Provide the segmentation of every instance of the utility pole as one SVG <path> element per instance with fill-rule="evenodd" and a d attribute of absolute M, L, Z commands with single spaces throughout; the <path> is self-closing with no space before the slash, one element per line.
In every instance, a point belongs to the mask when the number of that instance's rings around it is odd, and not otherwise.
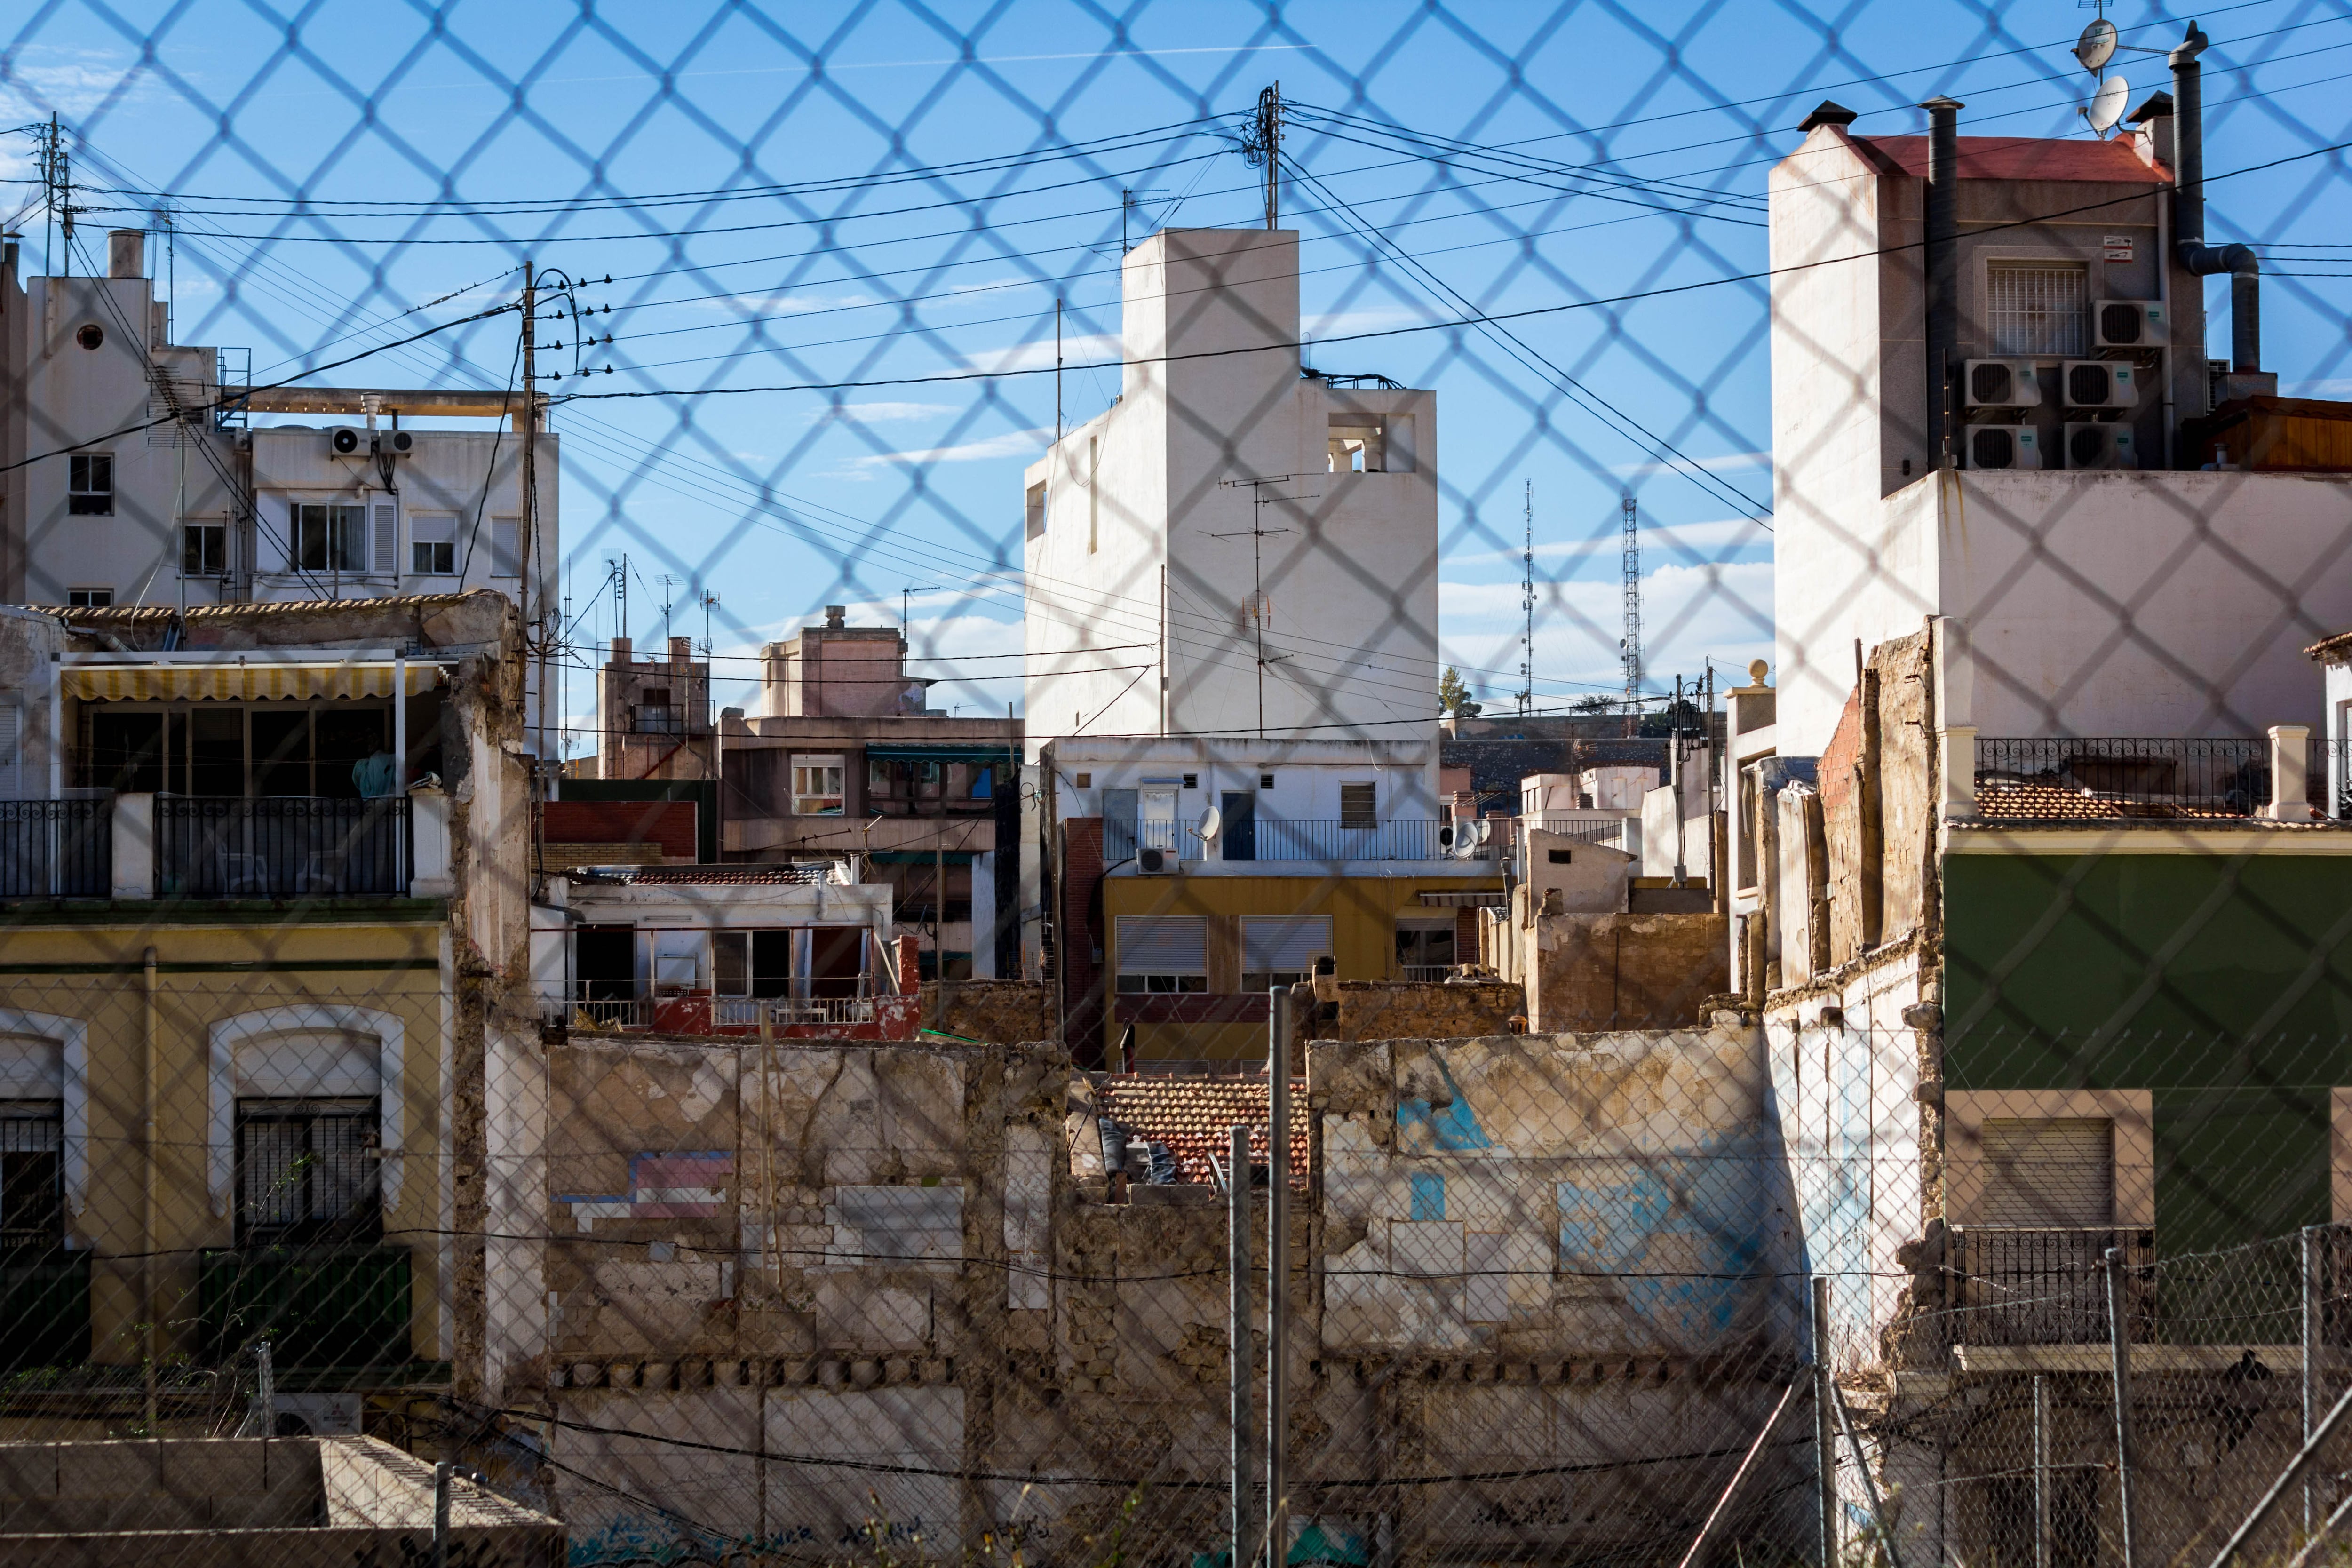
<path fill-rule="evenodd" d="M 1525 482 L 1522 605 L 1524 619 L 1522 675 L 1524 683 L 1517 698 L 1518 712 L 1523 718 L 1532 713 L 1532 623 L 1535 600 L 1532 577 L 1532 480 L 1528 479 Z"/>
<path fill-rule="evenodd" d="M 520 610 L 526 637 L 537 645 L 538 751 L 532 781 L 533 800 L 542 799 L 546 791 L 547 758 L 545 754 L 547 644 L 548 633 L 542 603 L 538 622 L 533 622 L 531 576 L 535 564 L 532 550 L 536 530 L 536 453 L 539 415 L 535 365 L 536 340 L 536 275 L 530 258 L 524 257 L 521 322 L 522 404 L 521 502 L 518 541 Z"/>
<path fill-rule="evenodd" d="M 672 574 L 665 573 L 662 578 L 664 592 L 662 609 L 663 622 L 663 633 L 666 640 L 672 632 L 673 591 L 674 579 Z"/>
<path fill-rule="evenodd" d="M 1255 642 L 1255 659 L 1257 681 L 1257 734 L 1261 740 L 1265 737 L 1264 681 L 1267 663 L 1264 637 L 1266 614 L 1262 574 L 1262 538 L 1291 531 L 1283 528 L 1265 529 L 1259 518 L 1264 507 L 1275 500 L 1316 499 L 1312 496 L 1289 498 L 1267 495 L 1266 488 L 1307 477 L 1296 473 L 1218 481 L 1224 487 L 1251 489 L 1253 504 L 1252 527 L 1246 531 L 1213 534 L 1209 537 L 1223 539 L 1247 536 L 1253 539 L 1253 592 L 1250 614 Z"/>
<path fill-rule="evenodd" d="M 1279 227 L 1279 178 L 1282 104 L 1278 80 L 1261 91 L 1253 122 L 1244 135 L 1242 153 L 1247 165 L 1264 169 L 1265 227 L 1270 231 Z"/>
<path fill-rule="evenodd" d="M 1056 405 L 1055 443 L 1057 447 L 1064 436 L 1063 363 L 1063 300 L 1058 294 L 1055 300 L 1055 386 Z"/>
<path fill-rule="evenodd" d="M 1622 554 L 1623 609 L 1623 636 L 1622 652 L 1624 678 L 1623 710 L 1629 721 L 1637 718 L 1639 712 L 1641 666 L 1641 589 L 1640 585 L 1637 501 L 1629 492 L 1623 496 L 1621 504 L 1622 531 Z"/>

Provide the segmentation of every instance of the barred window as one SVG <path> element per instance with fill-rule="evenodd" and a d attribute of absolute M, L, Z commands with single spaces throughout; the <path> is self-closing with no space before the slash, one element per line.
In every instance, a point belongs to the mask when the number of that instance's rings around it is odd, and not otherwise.
<path fill-rule="evenodd" d="M 0 1247 L 54 1247 L 63 1238 L 62 1136 L 62 1105 L 57 1100 L 0 1100 Z"/>
<path fill-rule="evenodd" d="M 377 1103 L 368 1099 L 331 1100 L 240 1099 L 237 1103 L 236 1175 L 238 1239 L 247 1244 L 320 1240 L 374 1240 L 380 1234 Z"/>
<path fill-rule="evenodd" d="M 1989 275 L 1987 321 L 1992 354 L 2063 358 L 2082 356 L 2087 350 L 2087 283 L 2084 267 L 1995 262 Z"/>

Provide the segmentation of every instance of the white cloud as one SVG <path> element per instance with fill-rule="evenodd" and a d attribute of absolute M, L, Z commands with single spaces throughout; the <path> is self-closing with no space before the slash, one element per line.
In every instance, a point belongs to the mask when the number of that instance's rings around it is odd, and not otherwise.
<path fill-rule="evenodd" d="M 79 118 L 111 95 L 120 94 L 118 100 L 139 98 L 151 89 L 152 78 L 139 73 L 139 62 L 134 55 L 37 44 L 12 50 L 8 64 L 9 79 L 0 83 L 0 124 L 46 120 L 54 112 L 68 120 Z M 31 137 L 12 135 L 0 139 L 0 177 L 18 179 L 37 178 Z M 139 80 L 125 81 L 138 73 Z"/>
<path fill-rule="evenodd" d="M 998 374 L 1054 366 L 1057 348 L 1051 337 L 997 349 L 974 351 L 962 356 L 968 368 Z M 1123 350 L 1121 341 L 1115 333 L 1067 335 L 1059 347 L 1063 363 L 1074 370 L 1089 365 L 1101 366 L 1119 362 Z"/>
<path fill-rule="evenodd" d="M 1031 456 L 1045 447 L 1052 433 L 1042 428 L 1011 432 L 951 446 L 898 452 L 863 455 L 850 459 L 852 468 L 869 470 L 884 468 L 986 460 Z"/>
<path fill-rule="evenodd" d="M 1740 452 L 1690 458 L 1688 466 L 1717 473 L 1739 471 L 1769 467 L 1772 455 L 1767 451 Z M 1684 464 L 1663 461 L 1650 461 L 1612 467 L 1611 471 L 1624 478 L 1683 471 Z"/>
<path fill-rule="evenodd" d="M 1437 319 L 1426 313 L 1397 308 L 1381 308 L 1311 315 L 1302 319 L 1301 336 L 1310 343 L 1319 339 L 1345 338 L 1349 336 L 1430 321 Z"/>
<path fill-rule="evenodd" d="M 845 404 L 837 407 L 830 406 L 812 411 L 808 416 L 811 422 L 854 421 L 866 424 L 917 420 L 950 415 L 958 411 L 956 405 L 909 402 L 875 401 Z"/>

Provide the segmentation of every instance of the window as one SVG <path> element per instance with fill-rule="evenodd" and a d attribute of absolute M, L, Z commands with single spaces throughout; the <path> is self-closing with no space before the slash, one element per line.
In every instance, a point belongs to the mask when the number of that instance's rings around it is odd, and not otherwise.
<path fill-rule="evenodd" d="M 1340 802 L 1340 826 L 1344 829 L 1370 829 L 1377 826 L 1376 783 L 1344 783 L 1339 785 Z"/>
<path fill-rule="evenodd" d="M 714 994 L 720 996 L 745 997 L 751 995 L 751 931 L 713 931 L 711 938 L 713 984 Z"/>
<path fill-rule="evenodd" d="M 2082 266 L 1992 262 L 1988 278 L 1987 324 L 1992 354 L 2054 358 L 2079 357 L 2086 352 L 2086 270 Z"/>
<path fill-rule="evenodd" d="M 68 589 L 68 607 L 83 608 L 98 608 L 110 606 L 114 601 L 113 589 L 106 587 L 80 587 Z"/>
<path fill-rule="evenodd" d="M 104 330 L 96 323 L 86 323 L 77 330 L 75 338 L 79 346 L 87 351 L 96 351 L 104 342 Z"/>
<path fill-rule="evenodd" d="M 237 1237 L 245 1244 L 331 1240 L 374 1240 L 380 1234 L 377 1101 L 366 1099 L 303 1100 L 239 1099 L 236 1108 L 236 1186 Z"/>
<path fill-rule="evenodd" d="M 227 529 L 224 522 L 190 522 L 183 525 L 182 574 L 189 577 L 217 577 L 227 573 Z"/>
<path fill-rule="evenodd" d="M 1118 954 L 1117 991 L 1121 994 L 1193 994 L 1206 991 L 1207 922 L 1205 917 L 1119 916 L 1115 922 Z"/>
<path fill-rule="evenodd" d="M 71 455 L 68 467 L 68 514 L 73 515 L 112 515 L 114 510 L 114 490 L 111 456 L 107 454 Z"/>
<path fill-rule="evenodd" d="M 1418 920 L 1401 923 L 1395 933 L 1395 952 L 1400 977 L 1409 982 L 1443 981 L 1455 963 L 1455 929 L 1452 921 Z"/>
<path fill-rule="evenodd" d="M 412 513 L 410 517 L 411 572 L 418 575 L 455 575 L 457 572 L 457 517 L 450 513 Z"/>
<path fill-rule="evenodd" d="M 363 572 L 366 568 L 366 507 L 331 503 L 297 503 L 290 507 L 295 567 L 305 572 Z"/>
<path fill-rule="evenodd" d="M 0 800 L 23 799 L 22 709 L 18 704 L 0 704 Z"/>
<path fill-rule="evenodd" d="M 1043 482 L 1026 488 L 1024 499 L 1024 538 L 1033 540 L 1042 537 L 1045 531 L 1046 521 L 1046 487 Z"/>
<path fill-rule="evenodd" d="M 1276 984 L 1294 984 L 1307 978 L 1315 958 L 1333 953 L 1329 915 L 1297 917 L 1244 917 L 1241 922 L 1243 985 L 1245 992 L 1258 992 Z"/>
<path fill-rule="evenodd" d="M 842 816 L 845 811 L 845 763 L 842 755 L 794 755 L 792 760 L 793 816 Z"/>
<path fill-rule="evenodd" d="M 1098 542 L 1099 494 L 1098 479 L 1099 476 L 1098 439 L 1090 436 L 1087 447 L 1088 458 L 1087 499 L 1088 515 L 1087 549 L 1091 553 L 1097 550 Z"/>
<path fill-rule="evenodd" d="M 1276 775 L 1272 773 L 1260 773 L 1258 776 L 1258 788 L 1262 791 L 1268 791 L 1276 788 Z"/>
<path fill-rule="evenodd" d="M 396 574 L 398 568 L 397 541 L 398 537 L 396 507 L 387 502 L 378 502 L 373 508 L 373 522 L 372 561 L 376 571 Z"/>
<path fill-rule="evenodd" d="M 670 688 L 640 688 L 639 700 L 634 710 L 633 723 L 635 732 L 658 734 L 683 733 L 684 727 L 680 711 L 673 703 Z"/>
<path fill-rule="evenodd" d="M 1982 1123 L 1983 1194 L 1979 1208 L 1980 1223 L 1992 1226 L 2044 1228 L 2100 1227 L 2115 1222 L 2114 1122 L 2106 1118 L 1988 1118 Z"/>
<path fill-rule="evenodd" d="M 1377 473 L 1386 471 L 1384 429 L 1376 416 L 1360 415 L 1332 416 L 1328 436 L 1328 470 L 1333 473 Z"/>
<path fill-rule="evenodd" d="M 0 1100 L 0 1248 L 55 1247 L 63 1237 L 62 1106 L 58 1100 Z"/>

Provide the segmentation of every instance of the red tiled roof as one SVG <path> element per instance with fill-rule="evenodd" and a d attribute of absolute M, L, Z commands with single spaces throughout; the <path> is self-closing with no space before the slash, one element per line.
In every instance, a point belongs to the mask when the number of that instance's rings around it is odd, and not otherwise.
<path fill-rule="evenodd" d="M 2087 182 L 2166 185 L 2172 182 L 2169 172 L 2147 163 L 2121 141 L 1964 136 L 1958 138 L 1959 176 L 1963 179 L 1990 179 Z M 1848 137 L 1852 144 L 1884 173 L 1924 178 L 1927 173 L 1928 140 L 1926 136 Z"/>
<path fill-rule="evenodd" d="M 1142 1139 L 1165 1144 L 1176 1160 L 1179 1181 L 1204 1184 L 1213 1180 L 1209 1156 L 1213 1153 L 1222 1166 L 1229 1145 L 1229 1129 L 1236 1124 L 1251 1126 L 1254 1162 L 1263 1162 L 1267 1156 L 1268 1081 L 1262 1074 L 1213 1076 L 1133 1073 L 1099 1079 L 1098 1112 Z M 1291 1098 L 1290 1171 L 1294 1185 L 1306 1181 L 1308 1165 L 1307 1083 L 1295 1079 Z"/>
<path fill-rule="evenodd" d="M 2336 660 L 2339 658 L 2352 657 L 2352 631 L 2331 636 L 2304 649 L 2307 656 L 2324 662 Z"/>
<path fill-rule="evenodd" d="M 2219 825 L 2242 824 L 2250 820 L 2241 813 L 2174 802 L 2130 799 L 2052 784 L 2005 780 L 1979 780 L 1977 790 L 1977 806 L 1987 823 L 2035 822 L 2139 822 Z"/>
<path fill-rule="evenodd" d="M 776 865 L 645 867 L 618 868 L 614 874 L 635 885 L 680 884 L 705 885 L 775 885 L 820 884 L 829 879 L 830 868 L 824 865 Z"/>

